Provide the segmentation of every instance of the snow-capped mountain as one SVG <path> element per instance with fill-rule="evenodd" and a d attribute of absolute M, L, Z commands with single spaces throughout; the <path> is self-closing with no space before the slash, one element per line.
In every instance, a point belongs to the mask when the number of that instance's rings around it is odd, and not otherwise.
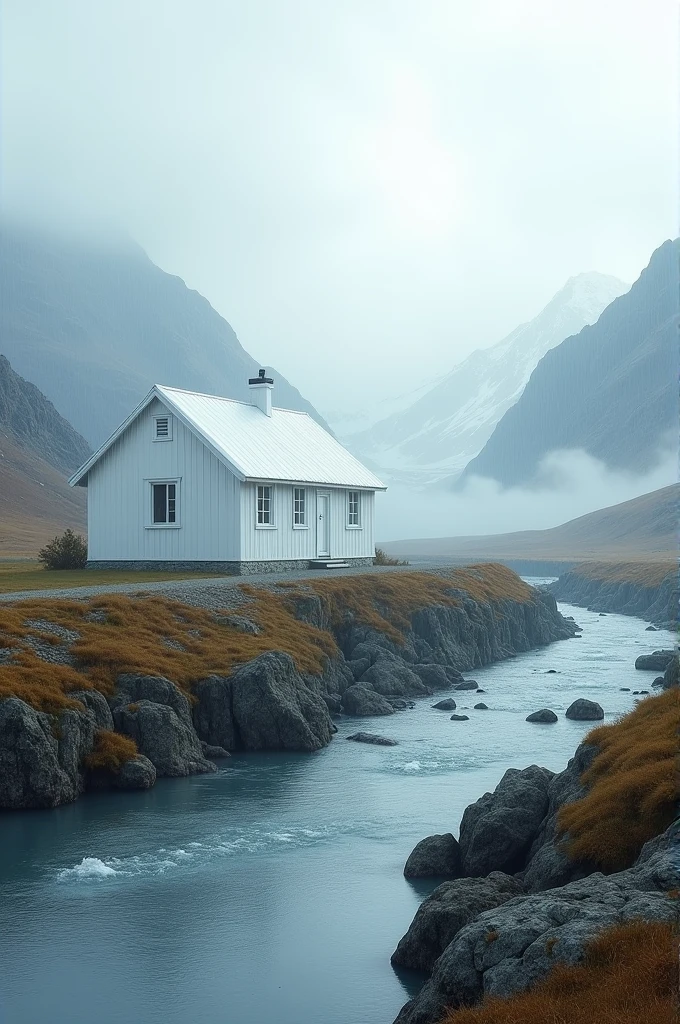
<path fill-rule="evenodd" d="M 474 352 L 446 375 L 418 394 L 416 401 L 359 432 L 346 433 L 340 429 L 344 442 L 361 458 L 376 469 L 387 483 L 426 486 L 456 475 L 481 451 L 501 417 L 520 397 L 531 374 L 545 353 L 598 319 L 603 309 L 630 287 L 612 276 L 591 272 L 572 277 L 533 320 L 520 326 L 494 346 Z"/>

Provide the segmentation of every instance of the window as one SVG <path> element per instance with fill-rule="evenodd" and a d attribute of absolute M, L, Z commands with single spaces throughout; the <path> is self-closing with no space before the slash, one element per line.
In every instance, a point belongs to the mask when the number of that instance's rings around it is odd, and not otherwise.
<path fill-rule="evenodd" d="M 257 517 L 256 521 L 258 526 L 273 526 L 273 488 L 269 485 L 258 485 L 257 490 Z"/>
<path fill-rule="evenodd" d="M 178 525 L 177 493 L 178 489 L 177 482 L 152 483 L 152 525 Z"/>
<path fill-rule="evenodd" d="M 358 491 L 348 491 L 348 516 L 347 525 L 350 527 L 360 527 L 360 495 Z"/>
<path fill-rule="evenodd" d="M 293 488 L 293 523 L 294 527 L 304 527 L 306 524 L 305 520 L 306 510 L 306 494 L 304 488 Z"/>
<path fill-rule="evenodd" d="M 154 440 L 159 441 L 167 441 L 172 440 L 172 417 L 169 415 L 160 415 L 154 417 Z"/>

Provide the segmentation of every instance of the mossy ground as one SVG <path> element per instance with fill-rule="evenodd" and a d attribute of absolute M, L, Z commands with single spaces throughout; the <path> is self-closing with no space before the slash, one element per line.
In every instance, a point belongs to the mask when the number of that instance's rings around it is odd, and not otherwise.
<path fill-rule="evenodd" d="M 613 724 L 597 727 L 585 739 L 599 748 L 599 752 L 589 770 L 581 778 L 588 791 L 583 798 L 562 808 L 559 815 L 559 827 L 569 836 L 568 851 L 571 858 L 590 860 L 606 871 L 621 870 L 631 865 L 645 842 L 664 831 L 675 817 L 680 791 L 679 771 L 680 689 L 674 688 L 641 701 L 635 709 Z"/>
<path fill-rule="evenodd" d="M 678 945 L 676 933 L 670 925 L 660 923 L 632 922 L 604 932 L 590 944 L 584 963 L 577 966 L 556 965 L 547 979 L 529 992 L 506 999 L 486 999 L 480 1006 L 452 1011 L 443 1018 L 442 1024 L 653 1024 L 675 1024 L 678 1019 L 677 985 L 678 969 Z"/>

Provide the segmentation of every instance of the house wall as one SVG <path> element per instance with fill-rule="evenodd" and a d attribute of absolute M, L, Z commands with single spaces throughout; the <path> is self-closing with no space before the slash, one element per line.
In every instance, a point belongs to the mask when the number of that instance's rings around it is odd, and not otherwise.
<path fill-rule="evenodd" d="M 367 558 L 373 556 L 375 547 L 374 526 L 375 494 L 371 491 L 361 491 L 360 529 L 347 528 L 347 490 L 327 487 L 319 488 L 301 484 L 297 486 L 305 486 L 307 507 L 307 528 L 293 528 L 293 484 L 274 484 L 274 527 L 257 527 L 256 506 L 257 484 L 246 483 L 241 486 L 241 509 L 240 516 L 242 561 L 254 561 L 312 559 L 317 557 L 317 493 L 322 490 L 330 494 L 330 558 Z"/>
<path fill-rule="evenodd" d="M 88 479 L 88 552 L 90 561 L 234 561 L 239 559 L 240 515 L 240 482 L 184 425 L 173 416 L 173 440 L 154 442 L 154 415 L 168 411 L 157 399 L 146 409 L 91 470 Z M 179 504 L 180 528 L 151 528 L 151 480 L 180 480 Z"/>

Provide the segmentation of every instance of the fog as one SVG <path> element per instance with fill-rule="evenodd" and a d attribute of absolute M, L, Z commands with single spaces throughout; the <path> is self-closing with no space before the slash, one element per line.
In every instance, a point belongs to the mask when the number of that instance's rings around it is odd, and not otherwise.
<path fill-rule="evenodd" d="M 473 476 L 463 491 L 456 493 L 441 491 L 426 493 L 395 487 L 377 497 L 377 536 L 380 541 L 506 533 L 521 530 L 548 529 L 595 510 L 611 506 L 676 482 L 678 478 L 677 446 L 660 451 L 656 463 L 648 473 L 640 475 L 612 471 L 588 454 L 578 450 L 553 452 L 541 462 L 537 476 L 545 482 L 535 487 L 502 489 L 495 481 Z"/>
<path fill-rule="evenodd" d="M 98 230 L 104 224 L 132 235 L 158 264 L 203 293 L 234 327 L 248 352 L 284 373 L 322 411 L 361 401 L 369 404 L 444 372 L 475 348 L 493 343 L 536 313 L 572 274 L 596 269 L 632 282 L 662 239 L 676 233 L 676 12 L 673 0 L 573 0 L 568 5 L 536 0 L 378 0 L 320 4 L 317 0 L 4 0 L 2 7 L 2 199 L 4 211 L 43 222 L 59 211 L 61 221 Z"/>

